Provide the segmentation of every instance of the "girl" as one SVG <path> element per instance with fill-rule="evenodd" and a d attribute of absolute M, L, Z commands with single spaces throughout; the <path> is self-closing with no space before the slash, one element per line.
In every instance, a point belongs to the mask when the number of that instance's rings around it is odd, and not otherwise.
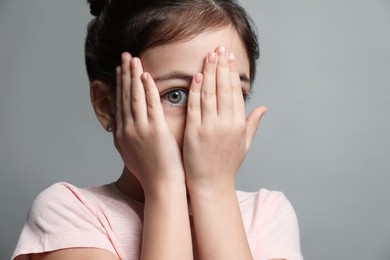
<path fill-rule="evenodd" d="M 112 134 L 115 146 L 124 161 L 124 171 L 118 181 L 98 187 L 79 188 L 67 183 L 57 183 L 42 192 L 34 202 L 14 253 L 13 259 L 221 259 L 301 259 L 298 228 L 294 210 L 282 193 L 264 190 L 254 193 L 236 192 L 234 188 L 235 175 L 248 151 L 258 125 L 266 110 L 263 106 L 255 109 L 245 118 L 244 100 L 248 94 L 255 75 L 255 62 L 258 57 L 258 41 L 245 12 L 234 0 L 96 0 L 90 1 L 92 14 L 96 16 L 89 25 L 85 48 L 86 65 L 90 83 L 91 100 L 97 117 L 104 128 Z"/>

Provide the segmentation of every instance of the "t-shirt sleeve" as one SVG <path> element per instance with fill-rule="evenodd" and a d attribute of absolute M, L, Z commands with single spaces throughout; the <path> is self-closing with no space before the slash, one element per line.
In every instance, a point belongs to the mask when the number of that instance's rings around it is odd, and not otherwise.
<path fill-rule="evenodd" d="M 93 205 L 80 191 L 77 187 L 66 183 L 58 183 L 51 186 L 39 194 L 35 200 L 28 214 L 26 222 L 23 228 L 12 259 L 22 260 L 23 259 L 29 259 L 29 254 L 36 253 L 48 252 L 61 249 L 80 247 L 87 247 L 104 249 L 116 254 L 114 249 L 107 235 L 104 225 L 99 219 Z"/>
<path fill-rule="evenodd" d="M 257 236 L 254 255 L 254 259 L 259 260 L 271 259 L 278 258 L 290 260 L 303 260 L 300 248 L 300 243 L 298 223 L 296 214 L 289 200 L 285 197 L 283 193 L 275 191 L 269 191 L 261 190 L 258 194 L 258 198 L 257 200 L 258 206 L 257 210 L 258 218 L 256 237 Z"/>

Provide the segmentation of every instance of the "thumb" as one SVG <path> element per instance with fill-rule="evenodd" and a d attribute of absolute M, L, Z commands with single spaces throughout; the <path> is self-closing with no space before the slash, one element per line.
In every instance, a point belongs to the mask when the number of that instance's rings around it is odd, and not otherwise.
<path fill-rule="evenodd" d="M 246 147 L 248 152 L 249 150 L 249 149 L 251 145 L 257 129 L 261 120 L 261 119 L 267 110 L 267 108 L 263 106 L 259 107 L 258 107 L 251 111 L 246 120 Z"/>

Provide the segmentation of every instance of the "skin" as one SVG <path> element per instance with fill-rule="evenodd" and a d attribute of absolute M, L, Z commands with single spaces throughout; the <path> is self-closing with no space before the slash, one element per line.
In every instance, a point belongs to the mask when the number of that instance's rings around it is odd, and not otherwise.
<path fill-rule="evenodd" d="M 145 202 L 143 235 L 141 259 L 252 259 L 243 224 L 234 186 L 235 176 L 248 151 L 260 121 L 266 110 L 265 106 L 255 108 L 246 119 L 243 95 L 249 91 L 249 63 L 245 49 L 236 32 L 230 26 L 205 32 L 188 41 L 171 43 L 146 50 L 137 59 L 128 53 L 122 54 L 122 64 L 117 70 L 117 92 L 115 97 L 107 92 L 107 87 L 100 81 L 91 82 L 91 100 L 98 118 L 104 128 L 112 126 L 114 143 L 125 164 L 123 172 L 116 185 L 126 195 Z M 66 249 L 43 254 L 32 255 L 34 259 L 117 259 L 114 255 L 103 250 L 88 248 L 84 249 Z M 192 217 L 187 213 L 191 207 Z"/>

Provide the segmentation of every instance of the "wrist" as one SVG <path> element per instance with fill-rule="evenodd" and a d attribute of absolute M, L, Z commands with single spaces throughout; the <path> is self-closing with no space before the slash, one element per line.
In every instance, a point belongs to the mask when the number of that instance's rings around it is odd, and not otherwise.
<path fill-rule="evenodd" d="M 222 180 L 214 182 L 195 182 L 187 181 L 187 187 L 188 193 L 191 199 L 199 198 L 207 200 L 209 199 L 222 198 L 233 195 L 236 196 L 235 185 L 234 180 L 227 180 L 221 181 Z"/>
<path fill-rule="evenodd" d="M 149 185 L 145 185 L 143 188 L 145 196 L 145 201 L 149 199 L 161 198 L 170 197 L 175 196 L 173 197 L 184 195 L 182 196 L 186 196 L 186 187 L 184 178 L 174 178 L 170 179 L 160 180 L 157 182 Z"/>

